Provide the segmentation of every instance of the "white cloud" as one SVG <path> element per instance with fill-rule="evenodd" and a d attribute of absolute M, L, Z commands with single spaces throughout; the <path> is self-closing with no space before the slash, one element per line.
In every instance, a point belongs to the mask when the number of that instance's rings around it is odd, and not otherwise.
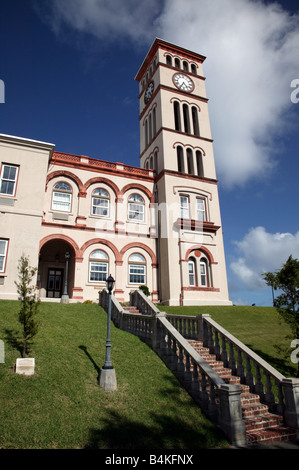
<path fill-rule="evenodd" d="M 261 274 L 265 272 L 273 272 L 279 270 L 291 254 L 295 258 L 299 258 L 299 230 L 296 234 L 286 233 L 276 233 L 272 234 L 267 232 L 264 227 L 257 227 L 250 230 L 241 241 L 234 242 L 240 255 L 238 259 L 230 264 L 230 269 L 243 284 L 247 288 L 251 290 L 258 289 L 264 289 L 266 285 L 262 278 Z"/>
<path fill-rule="evenodd" d="M 299 39 L 299 18 L 291 16 L 276 4 L 264 4 L 258 1 L 240 0 L 188 0 L 184 2 L 177 0 L 168 0 L 163 15 L 159 20 L 165 38 L 206 55 L 207 59 L 204 64 L 210 109 L 212 133 L 215 140 L 215 152 L 217 172 L 222 181 L 228 186 L 245 183 L 253 177 L 262 176 L 275 165 L 274 149 L 274 133 L 281 133 L 286 123 L 282 115 L 290 106 L 290 85 L 292 78 L 296 78 L 298 73 Z"/>
<path fill-rule="evenodd" d="M 36 4 L 36 8 L 44 15 L 47 10 L 47 19 L 55 33 L 60 34 L 64 34 L 64 26 L 66 25 L 78 31 L 91 34 L 109 43 L 116 40 L 135 41 L 140 41 L 144 44 L 152 39 L 153 31 L 153 24 L 156 17 L 160 12 L 161 4 L 160 0 L 152 0 L 148 2 L 136 0 L 52 0 L 46 5 L 48 6 Z"/>
<path fill-rule="evenodd" d="M 257 0 L 164 0 L 151 0 L 147 2 L 138 0 L 52 0 L 50 12 L 51 23 L 54 31 L 62 31 L 65 24 L 79 31 L 84 31 L 94 35 L 106 42 L 113 40 L 138 44 L 151 44 L 155 36 L 161 37 L 207 56 L 204 66 L 208 93 L 217 171 L 218 176 L 227 187 L 243 184 L 253 178 L 265 176 L 276 164 L 277 138 L 289 123 L 287 113 L 292 110 L 290 82 L 298 76 L 299 36 L 299 16 L 291 15 L 276 3 L 263 3 Z"/>

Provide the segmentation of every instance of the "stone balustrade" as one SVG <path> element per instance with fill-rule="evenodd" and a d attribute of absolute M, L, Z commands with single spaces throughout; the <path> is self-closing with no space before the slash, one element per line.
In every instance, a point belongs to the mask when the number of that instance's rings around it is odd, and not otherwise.
<path fill-rule="evenodd" d="M 116 326 L 137 336 L 149 344 L 162 359 L 199 405 L 203 411 L 226 435 L 233 444 L 241 445 L 245 443 L 245 426 L 242 419 L 241 400 L 241 387 L 236 384 L 227 384 L 220 378 L 212 367 L 193 348 L 187 340 L 193 339 L 201 341 L 217 359 L 223 361 L 224 367 L 231 368 L 232 374 L 241 377 L 241 383 L 249 386 L 251 392 L 259 395 L 262 403 L 267 404 L 271 412 L 284 416 L 285 424 L 299 430 L 299 379 L 292 378 L 287 379 L 259 356 L 218 324 L 207 314 L 203 314 L 196 317 L 175 315 L 167 315 L 159 310 L 140 290 L 131 293 L 130 301 L 142 314 L 137 315 L 126 312 L 115 298 L 111 295 L 111 318 Z M 108 293 L 105 289 L 100 292 L 99 304 L 107 311 L 108 307 Z"/>

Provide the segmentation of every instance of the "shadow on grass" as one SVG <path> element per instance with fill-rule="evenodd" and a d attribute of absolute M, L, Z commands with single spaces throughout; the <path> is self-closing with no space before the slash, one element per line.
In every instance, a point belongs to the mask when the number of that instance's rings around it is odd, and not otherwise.
<path fill-rule="evenodd" d="M 13 348 L 17 350 L 22 354 L 23 350 L 23 342 L 20 338 L 19 335 L 20 335 L 18 331 L 11 329 L 5 329 L 5 338 L 8 344 Z"/>
<path fill-rule="evenodd" d="M 98 374 L 98 380 L 100 376 L 101 369 L 94 360 L 88 351 L 86 346 L 82 345 L 80 345 L 79 348 L 80 349 L 84 352 L 89 359 L 93 365 L 95 369 Z"/>
<path fill-rule="evenodd" d="M 211 434 L 216 433 L 203 423 L 200 430 L 194 428 L 189 424 L 185 422 L 178 416 L 174 418 L 161 414 L 152 413 L 152 418 L 155 424 L 149 425 L 141 423 L 122 415 L 116 411 L 109 410 L 106 417 L 101 423 L 101 428 L 97 429 L 90 429 L 89 442 L 85 445 L 85 449 L 155 449 L 173 448 L 177 449 L 204 448 L 213 447 L 217 446 L 217 438 L 211 438 Z M 219 435 L 219 440 L 224 440 L 223 436 Z"/>
<path fill-rule="evenodd" d="M 179 395 L 179 390 L 180 386 L 176 379 L 167 376 L 163 378 L 163 383 L 169 381 L 169 387 L 157 391 L 157 400 L 159 403 L 159 394 L 165 396 L 169 396 L 176 393 L 177 399 L 176 406 L 171 408 L 169 407 L 165 413 L 159 413 L 148 409 L 148 415 L 145 414 L 144 422 L 137 421 L 126 413 L 122 413 L 115 410 L 107 409 L 104 417 L 100 420 L 98 428 L 89 429 L 89 439 L 84 448 L 87 449 L 176 449 L 207 448 L 227 445 L 227 441 L 222 432 L 218 429 L 204 417 L 200 420 L 196 420 L 196 425 L 192 425 L 192 420 L 185 420 L 180 415 L 180 410 L 184 408 L 184 413 L 186 413 L 186 403 L 181 401 Z M 195 403 L 191 403 L 189 408 L 197 408 L 196 412 L 201 413 L 200 409 Z M 149 424 L 145 422 L 148 417 Z"/>

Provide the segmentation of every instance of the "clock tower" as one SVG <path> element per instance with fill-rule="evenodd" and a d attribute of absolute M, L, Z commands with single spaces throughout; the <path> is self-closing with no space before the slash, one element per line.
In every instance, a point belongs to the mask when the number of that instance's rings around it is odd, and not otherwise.
<path fill-rule="evenodd" d="M 156 38 L 135 78 L 139 82 L 140 122 L 140 164 L 142 168 L 154 169 L 155 175 L 155 197 L 158 226 L 157 241 L 157 255 L 159 266 L 158 290 L 161 303 L 172 305 L 222 305 L 229 304 L 222 230 L 212 141 L 203 69 L 204 56 L 190 51 L 162 40 Z"/>

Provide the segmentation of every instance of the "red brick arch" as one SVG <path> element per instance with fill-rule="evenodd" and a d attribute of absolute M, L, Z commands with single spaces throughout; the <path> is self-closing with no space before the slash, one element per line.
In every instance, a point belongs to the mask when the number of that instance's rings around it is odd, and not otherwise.
<path fill-rule="evenodd" d="M 153 267 L 157 267 L 157 259 L 155 254 L 151 248 L 144 244 L 140 242 L 131 242 L 124 246 L 120 251 L 121 259 L 122 260 L 125 253 L 127 251 L 132 248 L 140 248 L 145 250 L 151 258 Z"/>
<path fill-rule="evenodd" d="M 113 252 L 115 256 L 115 259 L 116 263 L 120 262 L 121 260 L 121 256 L 119 251 L 113 243 L 108 240 L 101 238 L 96 238 L 89 240 L 82 245 L 80 249 L 80 254 L 82 258 L 84 254 L 84 253 L 89 246 L 96 244 L 101 244 L 106 246 L 110 248 Z"/>
<path fill-rule="evenodd" d="M 128 191 L 132 189 L 137 189 L 146 194 L 149 199 L 151 203 L 153 203 L 155 202 L 153 193 L 147 188 L 144 186 L 138 183 L 129 183 L 123 187 L 120 193 L 122 196 Z"/>
<path fill-rule="evenodd" d="M 117 185 L 109 179 L 100 177 L 96 177 L 89 179 L 84 186 L 86 191 L 92 184 L 98 184 L 100 185 L 102 183 L 107 185 L 114 191 L 116 198 L 116 200 L 118 200 L 120 193 L 120 191 Z"/>
<path fill-rule="evenodd" d="M 85 193 L 84 186 L 82 182 L 79 177 L 72 173 L 68 171 L 64 170 L 58 170 L 53 172 L 52 172 L 47 176 L 47 180 L 46 183 L 48 184 L 49 181 L 54 178 L 59 177 L 65 177 L 69 178 L 75 182 L 78 187 L 80 193 Z"/>
<path fill-rule="evenodd" d="M 61 234 L 52 234 L 43 238 L 40 242 L 39 248 L 39 252 L 40 252 L 43 246 L 48 242 L 53 240 L 57 240 L 64 241 L 70 245 L 73 249 L 75 253 L 75 257 L 78 258 L 80 257 L 80 251 L 79 247 L 75 241 L 71 238 L 65 235 Z"/>
<path fill-rule="evenodd" d="M 185 261 L 187 261 L 188 260 L 191 253 L 192 252 L 196 250 L 196 251 L 200 251 L 202 254 L 206 256 L 209 262 L 209 264 L 217 264 L 214 260 L 213 256 L 209 250 L 207 248 L 200 245 L 195 245 L 188 249 L 185 256 Z M 197 254 L 196 255 L 197 257 Z"/>

